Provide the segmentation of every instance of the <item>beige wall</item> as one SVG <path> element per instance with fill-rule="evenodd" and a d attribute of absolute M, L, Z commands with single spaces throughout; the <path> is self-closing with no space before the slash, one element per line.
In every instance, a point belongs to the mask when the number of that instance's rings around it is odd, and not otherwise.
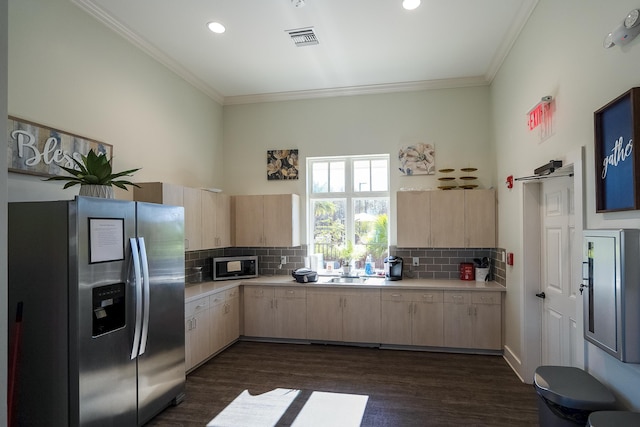
<path fill-rule="evenodd" d="M 534 169 L 552 159 L 567 159 L 567 155 L 583 145 L 586 149 L 584 188 L 586 219 L 586 228 L 640 227 L 640 213 L 636 211 L 616 214 L 595 214 L 595 208 L 593 112 L 633 86 L 640 86 L 640 38 L 625 47 L 616 47 L 607 50 L 602 47 L 603 37 L 618 24 L 630 10 L 639 7 L 636 0 L 618 0 L 614 2 L 604 2 L 597 0 L 540 0 L 528 23 L 494 81 L 491 90 L 493 113 L 493 128 L 497 166 L 496 170 L 498 182 L 503 182 L 507 175 L 522 176 L 532 175 Z M 524 301 L 532 296 L 523 294 L 523 240 L 522 184 L 516 184 L 513 190 L 507 190 L 504 185 L 499 185 L 499 245 L 514 253 L 516 264 L 507 271 L 507 295 L 506 346 L 515 358 L 527 358 L 523 351 L 527 348 L 523 331 L 531 319 L 523 319 L 522 312 Z M 615 390 L 627 405 L 640 409 L 640 396 L 635 385 L 640 381 L 640 366 L 620 363 L 589 344 L 585 346 L 585 367 Z M 556 97 L 556 110 L 554 118 L 555 134 L 541 144 L 537 132 L 529 132 L 526 127 L 526 113 L 545 94 Z"/>
<path fill-rule="evenodd" d="M 397 156 L 399 147 L 418 142 L 435 144 L 437 168 L 478 167 L 479 184 L 488 189 L 495 182 L 494 161 L 490 143 L 489 87 L 479 87 L 435 90 L 378 95 L 373 95 L 229 106 L 224 107 L 225 175 L 225 188 L 233 194 L 270 194 L 292 192 L 300 194 L 303 201 L 306 194 L 306 157 L 390 153 L 390 174 L 392 194 L 400 188 L 435 189 L 439 184 L 436 176 L 401 176 Z M 266 181 L 266 151 L 270 149 L 284 149 L 299 148 L 301 170 L 299 181 Z M 395 196 L 392 196 L 391 244 L 395 244 Z M 306 223 L 302 229 L 303 242 L 307 242 Z"/>
<path fill-rule="evenodd" d="M 163 66 L 158 63 L 67 0 L 22 0 L 9 3 L 9 83 L 8 108 L 11 115 L 112 144 L 114 148 L 114 167 L 116 171 L 141 167 L 133 179 L 139 181 L 163 181 L 195 187 L 222 187 L 222 107 Z M 44 183 L 38 178 L 10 173 L 8 182 L 9 200 L 71 199 L 77 192 L 77 188 L 61 191 L 61 183 Z M 117 197 L 130 198 L 130 192 L 119 192 Z"/>

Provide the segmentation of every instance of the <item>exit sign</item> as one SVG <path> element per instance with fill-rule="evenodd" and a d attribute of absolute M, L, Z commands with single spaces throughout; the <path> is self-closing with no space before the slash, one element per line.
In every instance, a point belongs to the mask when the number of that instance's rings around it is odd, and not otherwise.
<path fill-rule="evenodd" d="M 529 116 L 528 123 L 529 130 L 533 130 L 541 124 L 544 118 L 544 116 L 543 103 L 540 103 L 529 112 Z"/>

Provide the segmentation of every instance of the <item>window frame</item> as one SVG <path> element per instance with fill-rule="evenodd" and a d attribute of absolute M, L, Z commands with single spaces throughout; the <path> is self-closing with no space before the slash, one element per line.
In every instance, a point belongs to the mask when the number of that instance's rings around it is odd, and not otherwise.
<path fill-rule="evenodd" d="M 314 224 L 315 218 L 313 206 L 315 201 L 328 200 L 345 200 L 345 238 L 355 244 L 355 201 L 359 199 L 382 199 L 386 200 L 388 207 L 387 219 L 390 224 L 391 207 L 390 174 L 390 154 L 376 154 L 371 155 L 328 156 L 320 157 L 310 157 L 306 158 L 307 174 L 307 217 L 308 251 L 309 255 L 314 253 L 315 244 L 314 235 Z M 362 160 L 384 160 L 387 166 L 386 181 L 387 191 L 354 191 L 354 162 Z M 334 162 L 343 160 L 345 164 L 344 173 L 344 192 L 313 192 L 313 164 L 323 162 Z M 370 177 L 369 187 L 373 187 L 373 183 Z M 330 187 L 330 177 L 327 184 L 327 191 Z M 387 243 L 391 237 L 388 230 Z"/>

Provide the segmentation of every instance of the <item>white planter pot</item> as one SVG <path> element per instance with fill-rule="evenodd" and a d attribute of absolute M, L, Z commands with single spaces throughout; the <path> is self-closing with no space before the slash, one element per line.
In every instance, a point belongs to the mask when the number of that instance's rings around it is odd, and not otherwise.
<path fill-rule="evenodd" d="M 102 198 L 113 199 L 114 195 L 112 186 L 104 185 L 90 185 L 86 184 L 81 186 L 79 193 L 80 196 L 86 196 Z"/>

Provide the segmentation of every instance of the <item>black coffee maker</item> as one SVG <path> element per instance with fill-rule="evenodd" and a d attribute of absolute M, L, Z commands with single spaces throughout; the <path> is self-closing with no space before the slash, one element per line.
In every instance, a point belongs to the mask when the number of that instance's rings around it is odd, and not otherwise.
<path fill-rule="evenodd" d="M 402 280 L 403 270 L 403 258 L 394 256 L 390 256 L 384 259 L 384 263 L 385 279 L 391 281 Z"/>

